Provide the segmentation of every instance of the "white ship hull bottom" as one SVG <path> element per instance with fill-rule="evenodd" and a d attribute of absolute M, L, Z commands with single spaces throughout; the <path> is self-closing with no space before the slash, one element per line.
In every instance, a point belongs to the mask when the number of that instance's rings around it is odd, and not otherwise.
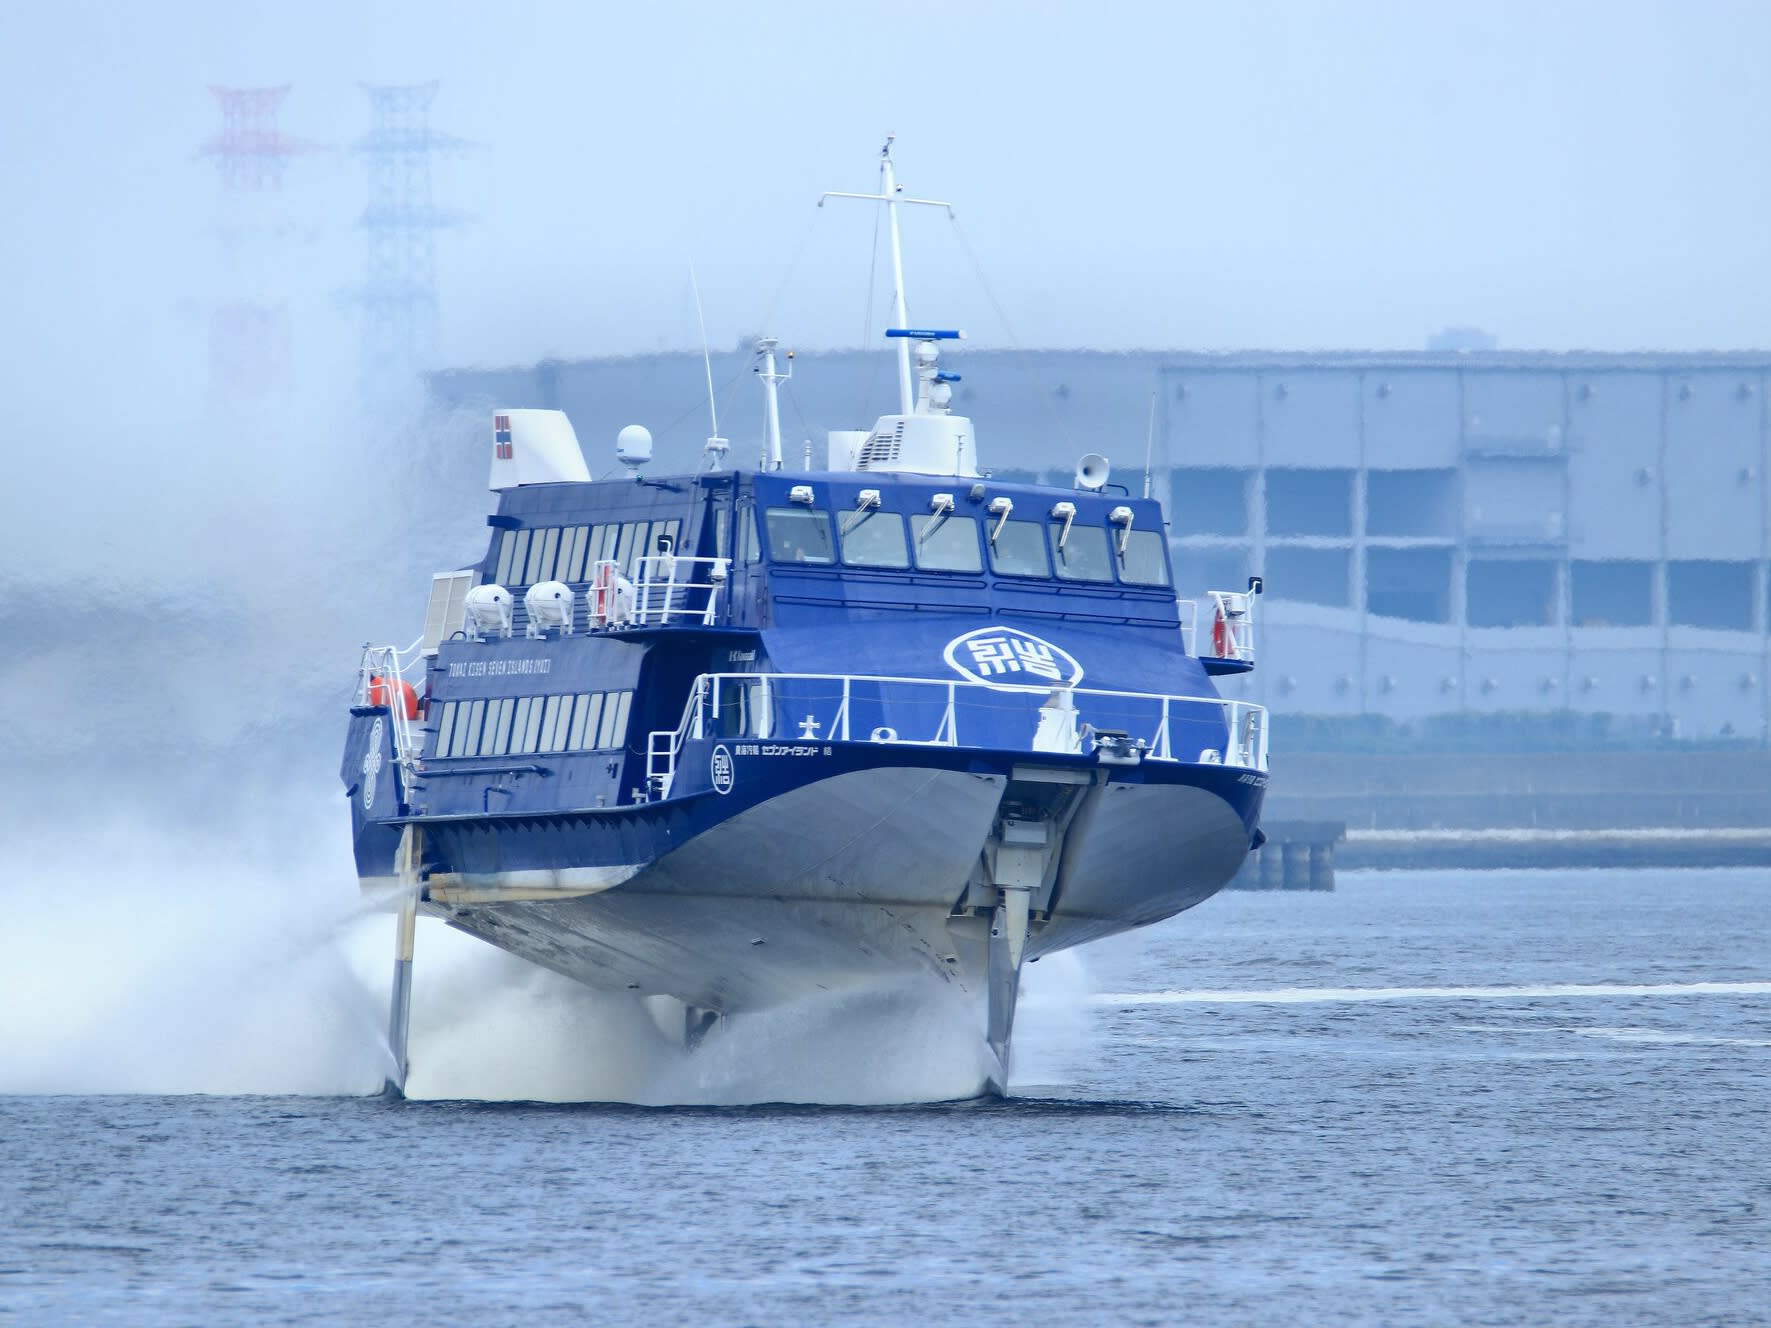
<path fill-rule="evenodd" d="M 433 898 L 425 910 L 511 953 L 596 988 L 668 995 L 703 1009 L 731 1013 L 914 974 L 981 991 L 986 971 L 987 917 L 955 913 L 994 827 L 1006 781 L 1001 775 L 891 767 L 844 774 L 794 789 L 744 812 L 636 871 L 615 887 L 564 898 L 500 898 L 497 877 L 475 878 L 476 901 Z M 1027 953 L 1041 955 L 1167 917 L 1207 898 L 1232 876 L 1246 854 L 1247 833 L 1227 802 L 1187 785 L 1114 784 L 1096 790 L 1066 835 L 1048 920 L 1034 922 Z"/>

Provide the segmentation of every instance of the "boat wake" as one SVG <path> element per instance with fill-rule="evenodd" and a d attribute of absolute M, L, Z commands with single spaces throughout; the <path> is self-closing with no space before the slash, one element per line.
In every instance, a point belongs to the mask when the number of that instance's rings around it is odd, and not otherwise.
<path fill-rule="evenodd" d="M 13 845 L 23 866 L 3 892 L 8 923 L 0 949 L 0 981 L 11 1009 L 31 1013 L 0 1024 L 0 1094 L 167 1094 L 354 1096 L 375 1093 L 392 1063 L 386 1040 L 389 960 L 395 923 L 385 901 L 363 899 L 340 837 L 319 828 L 331 821 L 331 799 L 317 797 L 307 813 L 284 802 L 283 831 L 273 839 L 247 817 L 188 827 L 122 817 L 75 844 L 49 833 Z M 522 962 L 430 919 L 419 920 L 409 1093 L 412 1098 L 693 1105 L 780 1103 L 877 1105 L 965 1099 L 981 1090 L 988 1063 L 980 1009 L 945 984 L 905 980 L 725 1020 L 690 1054 L 636 996 L 596 991 Z M 1086 1028 L 1086 979 L 1074 958 L 1055 956 L 1030 971 L 1020 1082 L 1055 1083 Z"/>
<path fill-rule="evenodd" d="M 1098 1005 L 1131 1006 L 1179 1004 L 1303 1004 L 1375 1001 L 1452 1000 L 1496 1000 L 1706 995 L 1771 996 L 1771 982 L 1757 981 L 1640 984 L 1542 984 L 1532 985 L 1358 988 L 1285 988 L 1266 990 L 1175 990 L 1151 992 L 1097 994 L 1091 998 Z"/>
<path fill-rule="evenodd" d="M 665 1031 L 682 1007 L 625 994 L 595 991 L 436 926 L 420 928 L 420 979 L 415 983 L 408 1099 L 628 1103 L 659 1106 L 794 1103 L 873 1105 L 951 1100 L 976 1095 L 984 1082 L 988 1057 L 976 1008 L 947 985 L 905 979 L 721 1020 L 693 1052 Z"/>

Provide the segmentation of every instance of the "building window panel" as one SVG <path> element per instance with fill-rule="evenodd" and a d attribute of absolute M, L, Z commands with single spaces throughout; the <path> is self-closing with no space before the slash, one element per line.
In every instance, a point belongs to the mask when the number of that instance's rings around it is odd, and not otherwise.
<path fill-rule="evenodd" d="M 1275 598 L 1347 608 L 1351 602 L 1350 552 L 1345 550 L 1284 547 L 1269 547 L 1266 556 L 1266 591 Z"/>
<path fill-rule="evenodd" d="M 1373 614 L 1425 622 L 1448 623 L 1451 615 L 1451 550 L 1442 548 L 1392 549 L 1370 547 L 1367 551 L 1367 608 Z"/>
<path fill-rule="evenodd" d="M 1653 566 L 1649 562 L 1624 560 L 1578 561 L 1571 563 L 1571 607 L 1574 624 L 1583 627 L 1638 627 L 1653 625 Z"/>
<path fill-rule="evenodd" d="M 1218 535 L 1243 536 L 1249 532 L 1248 499 L 1251 472 L 1243 469 L 1209 468 L 1175 468 L 1171 474 L 1171 511 L 1174 515 L 1174 530 L 1179 535 Z"/>
<path fill-rule="evenodd" d="M 1667 565 L 1667 591 L 1668 621 L 1675 625 L 1742 631 L 1753 628 L 1753 563 L 1712 560 L 1670 561 Z"/>
<path fill-rule="evenodd" d="M 1346 537 L 1352 534 L 1352 471 L 1341 469 L 1281 469 L 1268 469 L 1265 475 L 1267 528 L 1271 535 Z"/>
<path fill-rule="evenodd" d="M 1547 560 L 1490 560 L 1474 560 L 1468 565 L 1466 579 L 1466 618 L 1469 625 L 1475 627 L 1519 627 L 1554 625 L 1558 620 L 1555 563 Z"/>
<path fill-rule="evenodd" d="M 1239 590 L 1245 587 L 1253 568 L 1251 551 L 1243 545 L 1221 548 L 1182 548 L 1177 555 L 1176 575 L 1184 594 L 1197 594 L 1206 590 Z"/>
<path fill-rule="evenodd" d="M 1373 536 L 1412 538 L 1453 538 L 1458 534 L 1459 518 L 1458 480 L 1455 469 L 1436 470 L 1374 470 L 1367 473 L 1366 533 Z"/>

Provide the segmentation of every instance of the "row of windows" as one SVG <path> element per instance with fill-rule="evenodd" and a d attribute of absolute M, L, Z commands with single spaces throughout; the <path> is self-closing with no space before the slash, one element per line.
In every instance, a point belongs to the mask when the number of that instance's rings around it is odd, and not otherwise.
<path fill-rule="evenodd" d="M 503 532 L 493 580 L 503 586 L 529 586 L 545 581 L 586 582 L 592 578 L 597 562 L 612 561 L 625 570 L 632 568 L 634 558 L 657 552 L 659 538 L 668 538 L 674 548 L 678 540 L 679 520 L 665 520 L 556 527 L 541 527 Z"/>
<path fill-rule="evenodd" d="M 912 515 L 907 528 L 903 515 L 874 508 L 840 515 L 833 540 L 829 514 L 816 508 L 768 508 L 765 517 L 771 551 L 777 561 L 817 564 L 843 564 L 903 570 L 913 565 L 922 570 L 977 573 L 983 570 L 979 520 L 951 513 Z M 1120 532 L 1078 522 L 991 521 L 987 543 L 992 571 L 1002 574 L 1107 583 L 1116 579 L 1132 585 L 1167 586 L 1169 582 L 1163 535 L 1155 530 Z"/>
<path fill-rule="evenodd" d="M 1459 473 L 1449 468 L 1410 470 L 1372 470 L 1365 473 L 1365 533 L 1372 536 L 1454 538 L 1460 529 Z M 1264 473 L 1265 528 L 1270 536 L 1351 537 L 1354 533 L 1354 471 L 1347 469 L 1268 468 Z M 1245 468 L 1175 468 L 1170 478 L 1175 529 L 1182 535 L 1245 535 L 1250 532 L 1254 471 Z"/>
<path fill-rule="evenodd" d="M 1664 593 L 1664 620 L 1671 625 L 1742 631 L 1755 631 L 1756 563 L 1709 560 L 1675 560 L 1664 564 L 1664 592 L 1656 590 L 1656 563 L 1640 560 L 1571 560 L 1566 566 L 1569 621 L 1583 627 L 1647 627 L 1657 625 L 1656 598 Z M 1469 559 L 1464 572 L 1465 622 L 1474 627 L 1556 626 L 1561 620 L 1558 560 L 1530 559 Z M 1440 548 L 1398 549 L 1373 548 L 1366 551 L 1365 606 L 1370 613 L 1429 622 L 1452 622 L 1455 566 L 1451 550 Z M 1341 607 L 1353 606 L 1353 562 L 1348 550 L 1269 547 L 1265 562 L 1268 593 L 1276 598 Z M 1254 562 L 1248 549 L 1213 549 L 1185 556 L 1205 585 L 1240 585 Z M 1766 621 L 1771 624 L 1771 576 L 1766 577 Z"/>
<path fill-rule="evenodd" d="M 445 702 L 437 710 L 437 733 L 434 755 L 441 757 L 526 754 L 616 748 L 624 742 L 632 696 L 632 691 Z"/>

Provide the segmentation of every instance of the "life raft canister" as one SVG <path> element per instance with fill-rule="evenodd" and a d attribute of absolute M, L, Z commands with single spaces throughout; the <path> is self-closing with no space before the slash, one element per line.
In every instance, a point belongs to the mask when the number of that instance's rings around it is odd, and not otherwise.
<path fill-rule="evenodd" d="M 397 679 L 391 684 L 381 676 L 371 675 L 366 697 L 369 705 L 393 708 L 393 698 L 397 689 L 405 719 L 417 719 L 419 715 L 418 697 L 413 686 L 402 679 Z"/>

